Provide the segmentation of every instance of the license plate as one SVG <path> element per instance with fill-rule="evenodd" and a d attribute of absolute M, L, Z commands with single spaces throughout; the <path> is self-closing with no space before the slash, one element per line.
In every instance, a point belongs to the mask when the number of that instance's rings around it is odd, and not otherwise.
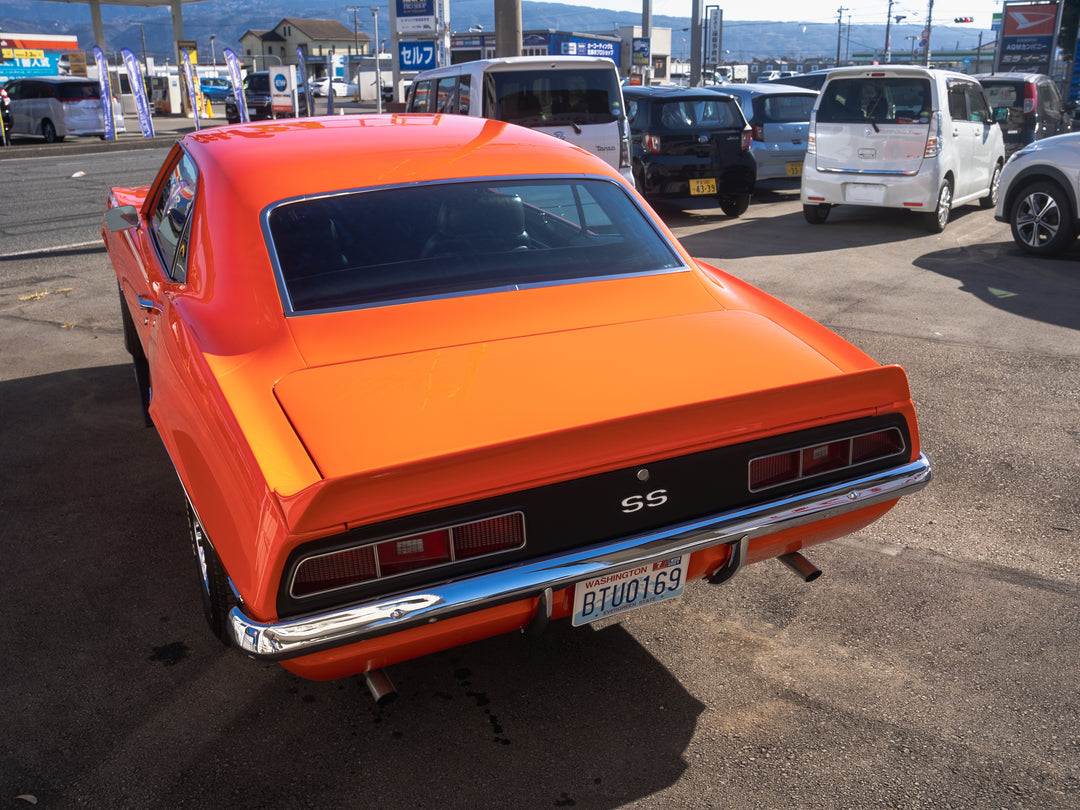
<path fill-rule="evenodd" d="M 845 201 L 878 204 L 883 203 L 885 196 L 885 186 L 878 184 L 849 183 L 844 186 L 845 194 Z"/>
<path fill-rule="evenodd" d="M 803 167 L 803 162 L 786 162 L 786 174 L 790 177 L 796 177 L 801 176 Z"/>
<path fill-rule="evenodd" d="M 690 185 L 690 191 L 691 195 L 716 195 L 716 181 L 712 178 L 706 179 L 692 179 L 689 181 Z"/>
<path fill-rule="evenodd" d="M 651 562 L 619 572 L 581 581 L 575 585 L 574 608 L 572 623 L 575 627 L 636 608 L 682 595 L 689 554 Z"/>

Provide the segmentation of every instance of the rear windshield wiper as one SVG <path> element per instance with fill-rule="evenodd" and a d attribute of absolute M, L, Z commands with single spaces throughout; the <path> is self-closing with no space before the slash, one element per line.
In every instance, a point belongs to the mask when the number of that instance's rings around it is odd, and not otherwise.
<path fill-rule="evenodd" d="M 876 133 L 880 133 L 880 129 L 873 119 L 873 115 L 883 96 L 877 95 L 870 103 L 867 107 L 865 115 L 865 122 L 870 124 Z"/>

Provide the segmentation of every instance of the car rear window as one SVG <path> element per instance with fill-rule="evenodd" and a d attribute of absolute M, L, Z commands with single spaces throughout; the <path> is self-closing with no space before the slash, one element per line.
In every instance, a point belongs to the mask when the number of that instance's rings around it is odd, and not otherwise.
<path fill-rule="evenodd" d="M 485 117 L 528 126 L 554 126 L 575 123 L 603 124 L 618 120 L 622 115 L 622 98 L 615 69 L 597 68 L 504 70 L 490 71 L 485 74 L 484 99 Z"/>
<path fill-rule="evenodd" d="M 755 102 L 755 109 L 756 117 L 763 123 L 783 123 L 804 122 L 808 121 L 816 99 L 815 95 L 801 94 L 769 94 L 760 96 Z"/>
<path fill-rule="evenodd" d="M 1022 107 L 1024 96 L 1023 82 L 1007 83 L 983 83 L 984 91 L 990 106 L 994 108 L 1001 107 Z"/>
<path fill-rule="evenodd" d="M 75 101 L 101 98 L 98 82 L 88 81 L 86 82 L 63 83 L 56 85 L 57 97 L 62 101 Z"/>
<path fill-rule="evenodd" d="M 706 127 L 731 128 L 735 127 L 742 128 L 744 123 L 735 101 L 688 99 L 677 101 L 668 101 L 659 105 L 658 115 L 654 119 L 654 123 L 668 130 L 688 130 Z"/>
<path fill-rule="evenodd" d="M 933 107 L 930 81 L 926 78 L 914 77 L 902 77 L 876 78 L 856 77 L 828 82 L 824 87 L 816 119 L 818 123 L 866 122 L 885 123 L 908 123 L 916 121 L 928 121 Z"/>
<path fill-rule="evenodd" d="M 386 302 L 549 284 L 682 268 L 682 260 L 623 189 L 613 182 L 588 179 L 543 179 L 445 183 L 373 190 L 281 203 L 269 212 L 266 225 L 288 312 L 297 313 L 368 306 Z"/>

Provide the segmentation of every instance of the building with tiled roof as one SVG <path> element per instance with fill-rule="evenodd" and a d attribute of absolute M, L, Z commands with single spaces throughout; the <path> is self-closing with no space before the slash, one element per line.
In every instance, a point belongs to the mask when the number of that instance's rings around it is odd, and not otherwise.
<path fill-rule="evenodd" d="M 307 61 L 322 61 L 331 53 L 347 56 L 360 56 L 369 55 L 371 51 L 371 38 L 367 34 L 351 30 L 336 20 L 284 18 L 271 30 L 248 29 L 240 38 L 242 60 L 248 69 L 263 70 L 274 65 L 297 65 L 297 48 L 301 49 Z"/>

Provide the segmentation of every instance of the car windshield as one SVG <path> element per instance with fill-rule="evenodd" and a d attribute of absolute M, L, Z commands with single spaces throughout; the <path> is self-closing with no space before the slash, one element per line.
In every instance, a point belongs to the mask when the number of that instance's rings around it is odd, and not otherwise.
<path fill-rule="evenodd" d="M 809 121 L 811 112 L 817 96 L 800 93 L 792 94 L 764 94 L 757 100 L 757 117 L 764 123 L 788 123 Z"/>
<path fill-rule="evenodd" d="M 286 309 L 294 313 L 365 306 L 391 301 L 504 289 L 675 269 L 684 266 L 679 256 L 622 188 L 613 182 L 589 179 L 541 179 L 444 183 L 356 192 L 283 203 L 270 210 L 267 220 L 271 245 L 286 297 Z"/>
<path fill-rule="evenodd" d="M 992 108 L 1003 107 L 1023 107 L 1024 91 L 1022 82 L 1010 83 L 988 83 L 983 84 L 985 94 L 989 103 Z"/>
<path fill-rule="evenodd" d="M 664 128 L 672 130 L 687 130 L 705 127 L 717 127 L 721 128 L 742 127 L 744 123 L 734 101 L 716 100 L 687 99 L 683 100 L 666 102 L 661 105 L 659 121 Z"/>
<path fill-rule="evenodd" d="M 251 74 L 245 80 L 246 89 L 250 92 L 257 93 L 269 93 L 269 74 Z"/>
<path fill-rule="evenodd" d="M 894 78 L 869 78 L 859 77 L 832 81 L 825 86 L 817 114 L 817 123 L 871 122 L 878 123 L 906 123 L 918 121 L 928 121 L 932 109 L 930 80 L 916 77 Z"/>
<path fill-rule="evenodd" d="M 533 127 L 576 123 L 605 124 L 619 119 L 622 114 L 620 89 L 615 71 L 604 68 L 559 69 L 536 69 L 505 71 L 491 71 L 485 74 L 485 97 L 484 104 L 486 117 Z"/>

